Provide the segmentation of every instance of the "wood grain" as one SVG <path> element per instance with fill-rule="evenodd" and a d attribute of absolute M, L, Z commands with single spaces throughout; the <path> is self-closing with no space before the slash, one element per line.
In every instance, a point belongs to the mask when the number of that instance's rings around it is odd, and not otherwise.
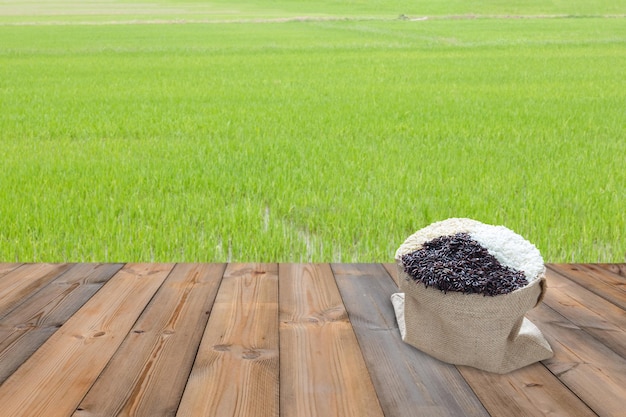
<path fill-rule="evenodd" d="M 162 283 L 173 265 L 165 264 L 127 264 L 95 295 L 32 355 L 27 361 L 0 386 L 0 396 L 3 414 L 13 417 L 35 417 L 39 416 L 52 417 L 66 417 L 73 412 L 120 344 L 148 302 Z"/>
<path fill-rule="evenodd" d="M 527 317 L 535 323 L 543 332 L 553 349 L 554 357 L 543 362 L 565 385 L 597 413 L 602 416 L 613 416 L 618 417 L 624 415 L 624 400 L 626 396 L 626 359 L 617 354 L 593 337 L 543 303 L 536 308 L 527 313 Z"/>
<path fill-rule="evenodd" d="M 382 417 L 383 413 L 355 335 L 350 323 L 331 270 L 328 264 L 280 264 L 280 374 L 281 380 L 280 415 L 284 417 L 299 416 Z"/>
<path fill-rule="evenodd" d="M 48 285 L 28 298 L 3 318 L 0 324 L 0 384 L 11 374 L 31 355 L 64 323 L 108 281 L 122 266 L 121 264 L 76 264 Z"/>
<path fill-rule="evenodd" d="M 0 263 L 0 279 L 5 275 L 19 267 L 24 264 L 18 263 Z"/>
<path fill-rule="evenodd" d="M 0 320 L 9 313 L 9 312 L 28 297 L 49 283 L 71 267 L 71 264 L 27 264 L 13 270 L 8 271 L 4 276 L 0 277 Z"/>
<path fill-rule="evenodd" d="M 623 357 L 626 357 L 626 313 L 620 308 L 603 298 L 589 291 L 580 285 L 568 279 L 564 276 L 548 268 L 546 275 L 548 290 L 544 298 L 544 303 L 557 312 L 565 317 L 574 324 L 604 343 L 608 347 Z"/>
<path fill-rule="evenodd" d="M 397 270 L 397 264 L 395 263 L 384 263 L 383 266 L 395 284 L 396 287 L 399 287 L 398 275 Z"/>
<path fill-rule="evenodd" d="M 626 263 L 616 263 L 612 264 L 602 263 L 597 263 L 599 264 L 595 264 L 595 265 L 608 271 L 618 276 L 625 282 L 626 282 Z"/>
<path fill-rule="evenodd" d="M 593 268 L 595 269 L 588 268 L 584 265 L 580 264 L 549 264 L 548 268 L 563 275 L 569 279 L 575 282 L 624 310 L 626 310 L 626 293 L 620 279 L 614 280 L 608 279 L 609 272 L 598 273 L 606 270 Z"/>
<path fill-rule="evenodd" d="M 581 269 L 592 277 L 608 284 L 608 285 L 620 290 L 622 292 L 626 293 L 626 277 L 623 273 L 624 271 L 620 270 L 620 265 L 615 263 L 614 268 L 607 268 L 597 264 L 589 263 L 584 264 L 580 264 Z"/>
<path fill-rule="evenodd" d="M 105 369 L 79 406 L 74 416 L 102 417 L 119 415 L 146 416 L 171 416 L 175 415 L 186 383 L 225 268 L 225 264 L 177 264 L 132 329 Z"/>
<path fill-rule="evenodd" d="M 590 408 L 568 389 L 541 363 L 536 363 L 503 375 L 491 373 L 465 366 L 458 366 L 459 370 L 472 388 L 492 417 L 522 416 L 527 417 L 562 416 L 591 417 L 596 415 Z"/>
<path fill-rule="evenodd" d="M 539 327 L 556 352 L 554 358 L 502 375 L 444 364 L 402 343 L 388 295 L 396 291 L 396 264 L 160 264 L 89 264 L 0 264 L 0 304 L 4 308 L 0 323 L 0 416 L 88 417 L 109 415 L 192 416 L 379 416 L 526 416 L 623 416 L 623 400 L 626 396 L 626 314 L 620 303 L 626 280 L 623 264 L 547 264 L 548 291 L 542 304 L 526 314 Z"/>
<path fill-rule="evenodd" d="M 237 416 L 245 417 L 278 416 L 279 377 L 278 350 L 278 280 L 276 264 L 229 264 L 220 287 L 177 415 L 193 417 L 202 416 L 218 416 L 222 417 Z"/>
<path fill-rule="evenodd" d="M 384 263 L 383 266 L 390 276 L 396 287 L 399 287 L 399 282 L 398 265 L 395 263 Z"/>
<path fill-rule="evenodd" d="M 385 415 L 397 417 L 421 415 L 433 416 L 490 416 L 455 367 L 437 360 L 405 343 L 401 339 L 390 297 L 398 289 L 384 267 L 379 264 L 333 264 L 332 268 L 351 322 L 356 334 Z"/>

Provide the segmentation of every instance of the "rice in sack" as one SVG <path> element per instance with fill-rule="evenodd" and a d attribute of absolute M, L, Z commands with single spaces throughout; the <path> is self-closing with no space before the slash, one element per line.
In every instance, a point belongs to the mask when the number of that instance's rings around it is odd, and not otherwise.
<path fill-rule="evenodd" d="M 545 269 L 542 257 L 535 246 L 505 227 L 487 225 L 474 220 L 454 218 L 432 224 L 410 236 L 400 247 L 395 255 L 402 293 L 391 295 L 403 340 L 430 355 L 447 363 L 470 366 L 495 373 L 506 373 L 552 356 L 551 348 L 537 327 L 524 317 L 525 313 L 540 303 L 546 291 Z"/>

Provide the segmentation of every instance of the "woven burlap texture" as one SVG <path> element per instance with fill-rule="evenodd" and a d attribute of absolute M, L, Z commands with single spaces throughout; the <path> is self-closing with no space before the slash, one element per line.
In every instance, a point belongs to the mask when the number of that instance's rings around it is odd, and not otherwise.
<path fill-rule="evenodd" d="M 486 371 L 503 374 L 539 361 L 552 357 L 553 353 L 548 343 L 535 325 L 524 317 L 525 313 L 540 303 L 546 290 L 545 276 L 539 277 L 524 287 L 505 295 L 489 296 L 451 292 L 444 293 L 432 287 L 426 288 L 423 283 L 418 283 L 408 276 L 401 265 L 397 265 L 398 269 L 400 289 L 405 293 L 404 300 L 405 342 L 442 361 L 457 365 L 467 365 Z M 396 317 L 401 312 L 396 311 Z"/>

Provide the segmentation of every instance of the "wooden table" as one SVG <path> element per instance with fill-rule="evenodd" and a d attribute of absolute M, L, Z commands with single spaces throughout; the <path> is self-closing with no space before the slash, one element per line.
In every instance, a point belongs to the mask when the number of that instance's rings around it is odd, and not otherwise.
<path fill-rule="evenodd" d="M 555 351 L 554 357 L 503 376 L 440 362 L 401 342 L 389 296 L 397 291 L 395 266 L 391 264 L 0 264 L 0 416 L 109 416 L 124 415 L 159 416 L 342 416 L 524 416 L 547 415 L 578 416 L 626 416 L 626 266 L 622 264 L 548 264 L 548 293 L 542 304 L 527 315 L 542 331 Z"/>

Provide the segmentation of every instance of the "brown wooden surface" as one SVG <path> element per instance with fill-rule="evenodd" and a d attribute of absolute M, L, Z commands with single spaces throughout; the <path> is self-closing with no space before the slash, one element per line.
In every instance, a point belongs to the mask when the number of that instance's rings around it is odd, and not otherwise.
<path fill-rule="evenodd" d="M 285 417 L 296 416 L 337 416 L 350 417 L 383 416 L 377 397 L 330 267 L 326 264 L 309 265 L 293 264 L 280 264 L 280 302 L 281 390 L 280 415 Z"/>
<path fill-rule="evenodd" d="M 2 318 L 18 304 L 22 302 L 29 296 L 46 285 L 70 267 L 68 264 L 32 264 L 18 268 L 13 271 L 9 268 L 0 281 L 0 319 Z"/>
<path fill-rule="evenodd" d="M 49 284 L 26 299 L 19 308 L 11 311 L 3 318 L 0 327 L 0 384 L 25 361 L 54 333 L 121 268 L 122 264 L 79 264 L 68 270 L 64 268 L 56 271 L 61 274 Z"/>
<path fill-rule="evenodd" d="M 177 408 L 195 358 L 195 351 L 187 347 L 198 345 L 207 322 L 224 270 L 224 264 L 177 264 L 145 309 L 120 347 L 77 409 L 75 416 L 110 416 L 114 415 L 157 416 L 173 414 Z"/>
<path fill-rule="evenodd" d="M 543 416 L 623 416 L 626 394 L 626 267 L 622 264 L 550 264 L 547 271 L 548 291 L 542 303 L 526 315 L 544 333 L 555 353 L 554 357 L 502 376 L 441 362 L 401 342 L 389 296 L 397 290 L 395 264 L 0 264 L 0 416 L 285 416 Z"/>
<path fill-rule="evenodd" d="M 276 265 L 229 265 L 223 279 L 178 412 L 179 416 L 275 416 L 278 410 L 278 285 Z"/>
<path fill-rule="evenodd" d="M 623 281 L 622 282 L 626 283 L 626 263 L 616 264 L 611 264 L 600 263 L 596 264 L 593 264 L 601 268 L 603 268 L 621 277 Z"/>
<path fill-rule="evenodd" d="M 171 269 L 173 265 L 161 264 L 146 264 L 142 265 L 127 265 L 117 274 L 106 285 L 60 328 L 26 361 L 0 386 L 0 398 L 2 402 L 2 413 L 8 416 L 67 416 L 74 412 L 82 399 L 121 343 L 128 334 L 133 324 Z"/>
<path fill-rule="evenodd" d="M 567 277 L 571 280 L 583 286 L 587 289 L 623 309 L 626 309 L 626 284 L 620 276 L 599 268 L 595 268 L 589 264 L 552 264 L 549 269 Z"/>
<path fill-rule="evenodd" d="M 1 277 L 5 275 L 11 271 L 22 265 L 23 264 L 17 263 L 0 263 L 0 277 Z"/>

